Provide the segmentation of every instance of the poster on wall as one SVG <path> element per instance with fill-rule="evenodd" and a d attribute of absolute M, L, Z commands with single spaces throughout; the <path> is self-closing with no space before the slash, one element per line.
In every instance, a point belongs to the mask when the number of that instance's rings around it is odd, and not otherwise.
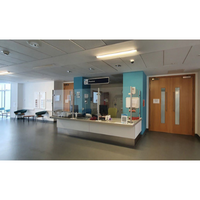
<path fill-rule="evenodd" d="M 40 92 L 40 107 L 41 109 L 45 109 L 46 105 L 45 106 L 46 98 L 46 93 L 44 92 Z"/>
<path fill-rule="evenodd" d="M 35 92 L 34 95 L 34 108 L 39 108 L 39 92 Z"/>

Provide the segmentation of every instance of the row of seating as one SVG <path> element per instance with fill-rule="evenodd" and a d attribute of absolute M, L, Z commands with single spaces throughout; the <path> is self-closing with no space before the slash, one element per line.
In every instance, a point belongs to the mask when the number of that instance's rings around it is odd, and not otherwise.
<path fill-rule="evenodd" d="M 44 121 L 44 115 L 48 112 L 46 111 L 40 111 L 35 113 L 35 115 L 26 115 L 24 114 L 28 111 L 24 109 L 22 109 L 20 110 L 14 111 L 15 117 L 15 119 L 20 117 L 23 118 L 28 117 L 29 120 L 29 117 L 34 117 L 32 118 L 36 117 L 37 118 L 42 117 Z"/>

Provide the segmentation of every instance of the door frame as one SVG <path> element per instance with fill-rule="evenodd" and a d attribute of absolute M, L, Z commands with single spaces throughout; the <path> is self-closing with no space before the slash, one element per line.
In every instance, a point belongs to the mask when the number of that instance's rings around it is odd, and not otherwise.
<path fill-rule="evenodd" d="M 198 73 L 194 72 L 192 73 L 175 74 L 165 75 L 158 75 L 152 76 L 154 75 L 148 76 L 147 77 L 147 101 L 148 99 L 147 106 L 147 115 L 148 119 L 147 121 L 148 125 L 147 123 L 146 125 L 148 129 L 150 125 L 150 117 L 149 119 L 150 113 L 150 103 L 149 105 L 150 99 L 150 86 L 149 82 L 150 78 L 157 77 L 155 78 L 170 77 L 178 77 L 186 75 L 194 75 L 194 79 L 193 82 L 194 86 L 193 93 L 193 100 L 192 123 L 192 135 L 195 135 L 195 132 L 197 132 L 197 129 L 196 124 L 198 119 L 197 118 L 197 112 L 194 112 L 198 109 L 197 105 L 198 89 Z"/>

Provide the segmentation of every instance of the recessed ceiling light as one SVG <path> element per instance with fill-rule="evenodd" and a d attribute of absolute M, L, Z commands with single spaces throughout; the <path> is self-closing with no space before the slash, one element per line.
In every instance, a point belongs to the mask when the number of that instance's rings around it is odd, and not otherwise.
<path fill-rule="evenodd" d="M 103 55 L 95 56 L 98 58 L 110 57 L 120 55 L 128 54 L 133 53 L 138 51 L 136 50 L 130 50 L 128 51 L 121 52 L 115 53 L 114 53 Z"/>
<path fill-rule="evenodd" d="M 8 71 L 0 71 L 0 75 L 10 74 L 9 73 Z"/>
<path fill-rule="evenodd" d="M 34 41 L 27 41 L 27 42 L 30 46 L 35 48 L 39 48 L 39 46 L 40 46 L 38 42 Z"/>
<path fill-rule="evenodd" d="M 94 70 L 94 68 L 89 68 L 89 70 Z"/>
<path fill-rule="evenodd" d="M 7 54 L 8 56 L 10 52 L 6 50 L 3 50 L 0 52 L 7 56 Z"/>
<path fill-rule="evenodd" d="M 71 73 L 72 72 L 68 70 L 67 73 Z"/>
<path fill-rule="evenodd" d="M 121 67 L 121 65 L 117 64 L 116 63 L 115 67 Z"/>

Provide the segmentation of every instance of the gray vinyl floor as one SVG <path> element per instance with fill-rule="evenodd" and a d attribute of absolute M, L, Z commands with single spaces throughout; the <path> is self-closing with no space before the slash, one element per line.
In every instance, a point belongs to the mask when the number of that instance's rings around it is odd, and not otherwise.
<path fill-rule="evenodd" d="M 147 131 L 139 140 L 134 149 L 119 146 L 70 137 L 62 134 L 57 134 L 56 125 L 55 123 L 50 123 L 22 120 L 15 120 L 3 117 L 5 118 L 0 118 L 0 160 L 200 160 L 200 139 L 196 136 L 189 136 L 165 133 Z"/>

